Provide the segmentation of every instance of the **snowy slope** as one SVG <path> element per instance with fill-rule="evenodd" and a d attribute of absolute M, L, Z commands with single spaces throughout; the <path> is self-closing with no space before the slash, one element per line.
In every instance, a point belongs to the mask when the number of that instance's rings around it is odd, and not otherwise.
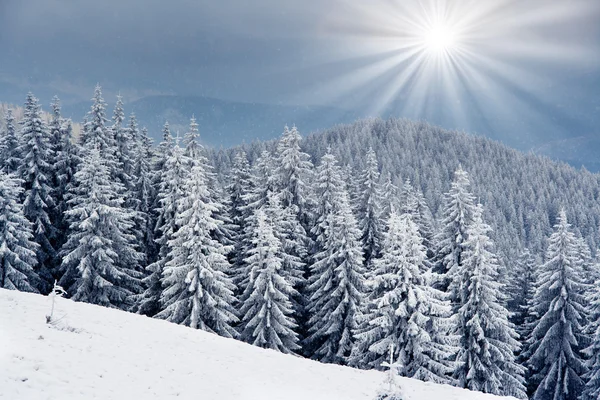
<path fill-rule="evenodd" d="M 258 348 L 239 342 L 166 322 L 91 305 L 57 299 L 57 314 L 61 319 L 55 328 L 44 323 L 51 301 L 46 297 L 0 289 L 0 398 L 14 400 L 69 399 L 123 399 L 146 400 L 155 399 L 234 400 L 252 399 L 321 400 L 371 400 L 385 376 L 381 373 L 323 364 Z M 447 386 L 431 384 L 409 379 L 401 380 L 407 398 L 411 400 L 490 400 L 498 398 Z"/>

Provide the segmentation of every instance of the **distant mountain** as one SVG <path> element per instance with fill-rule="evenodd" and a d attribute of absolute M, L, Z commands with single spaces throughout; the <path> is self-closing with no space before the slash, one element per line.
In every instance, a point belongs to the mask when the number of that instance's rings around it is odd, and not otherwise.
<path fill-rule="evenodd" d="M 205 97 L 160 95 L 145 97 L 125 105 L 126 114 L 134 112 L 141 126 L 146 126 L 155 141 L 160 140 L 162 127 L 167 120 L 174 135 L 178 130 L 182 136 L 186 131 L 189 124 L 190 117 L 195 116 L 200 128 L 201 139 L 205 144 L 215 147 L 228 147 L 242 143 L 249 143 L 256 140 L 266 140 L 279 136 L 285 125 L 297 125 L 304 133 L 326 128 L 341 122 L 349 122 L 357 118 L 353 113 L 333 107 L 317 106 L 296 106 L 235 102 Z M 89 109 L 89 101 L 64 107 L 65 115 L 81 119 Z"/>
<path fill-rule="evenodd" d="M 146 126 L 156 143 L 160 140 L 162 126 L 168 120 L 174 135 L 178 130 L 182 136 L 186 132 L 191 115 L 195 116 L 198 122 L 202 141 L 212 147 L 229 147 L 258 140 L 266 140 L 278 137 L 285 125 L 296 125 L 304 135 L 326 129 L 337 124 L 353 122 L 358 119 L 372 116 L 366 111 L 357 109 L 349 110 L 326 106 L 294 106 L 279 104 L 247 103 L 197 96 L 160 95 L 145 97 L 124 105 L 126 113 L 134 112 L 142 126 Z M 596 113 L 580 116 L 577 123 L 558 112 L 549 124 L 552 128 L 538 126 L 533 121 L 505 121 L 491 115 L 486 115 L 473 111 L 468 131 L 500 141 L 521 151 L 530 151 L 567 162 L 576 167 L 584 166 L 591 171 L 600 171 L 600 163 L 597 156 L 600 152 L 600 138 L 596 139 L 594 132 Z M 80 102 L 62 107 L 64 115 L 80 121 L 89 110 L 90 102 Z M 430 117 L 428 121 L 450 129 L 456 128 L 448 111 L 443 109 L 437 114 Z M 392 104 L 381 112 L 381 117 L 412 117 L 409 115 L 398 115 L 398 111 L 403 109 L 402 102 Z M 109 117 L 112 112 L 113 104 L 109 104 Z"/>
<path fill-rule="evenodd" d="M 524 246 L 541 257 L 546 247 L 546 242 L 560 209 L 564 209 L 575 230 L 585 238 L 594 252 L 600 248 L 600 175 L 577 169 L 562 162 L 555 162 L 544 156 L 521 152 L 488 138 L 447 130 L 425 123 L 392 118 L 387 120 L 377 119 L 360 120 L 352 124 L 341 124 L 313 135 L 308 135 L 302 142 L 303 149 L 311 156 L 313 163 L 317 164 L 330 146 L 342 165 L 351 165 L 355 174 L 365 167 L 367 149 L 374 148 L 382 173 L 389 173 L 393 182 L 400 187 L 407 178 L 421 189 L 435 216 L 441 218 L 443 194 L 448 191 L 455 170 L 460 164 L 470 175 L 473 194 L 485 207 L 485 219 L 494 229 L 493 235 L 497 249 L 505 260 L 513 260 Z M 227 179 L 227 171 L 236 149 L 214 152 L 214 162 L 223 179 Z M 275 150 L 275 141 L 243 146 L 251 160 L 255 160 L 265 148 Z M 563 156 L 572 156 L 567 151 Z"/>

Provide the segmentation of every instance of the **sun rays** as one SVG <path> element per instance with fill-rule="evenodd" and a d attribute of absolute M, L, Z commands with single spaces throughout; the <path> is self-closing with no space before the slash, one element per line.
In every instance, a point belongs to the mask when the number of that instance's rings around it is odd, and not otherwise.
<path fill-rule="evenodd" d="M 543 93 L 553 79 L 541 73 L 539 66 L 598 64 L 598 54 L 590 54 L 587 43 L 579 43 L 568 35 L 558 35 L 556 27 L 572 27 L 591 13 L 588 1 L 558 2 L 502 0 L 491 2 L 467 0 L 413 0 L 395 1 L 375 0 L 368 2 L 343 2 L 325 18 L 316 34 L 321 38 L 342 44 L 332 49 L 322 63 L 311 67 L 328 71 L 315 87 L 306 88 L 319 103 L 347 105 L 354 108 L 357 103 L 371 115 L 392 114 L 398 116 L 429 119 L 453 127 L 469 128 L 474 118 L 500 120 L 508 118 L 518 119 L 520 113 L 534 112 L 553 103 Z"/>

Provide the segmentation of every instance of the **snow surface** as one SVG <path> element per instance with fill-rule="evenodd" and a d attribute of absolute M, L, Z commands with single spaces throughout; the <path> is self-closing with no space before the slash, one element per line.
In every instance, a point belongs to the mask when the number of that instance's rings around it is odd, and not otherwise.
<path fill-rule="evenodd" d="M 258 348 L 241 342 L 155 319 L 59 298 L 56 305 L 55 318 L 60 319 L 55 326 L 46 325 L 45 317 L 50 309 L 50 298 L 38 295 L 0 289 L 0 398 L 13 400 L 72 399 L 195 399 L 243 400 L 247 399 L 326 400 L 371 400 L 384 380 L 384 373 L 325 364 Z M 491 400 L 500 398 L 447 386 L 400 378 L 406 400 Z"/>

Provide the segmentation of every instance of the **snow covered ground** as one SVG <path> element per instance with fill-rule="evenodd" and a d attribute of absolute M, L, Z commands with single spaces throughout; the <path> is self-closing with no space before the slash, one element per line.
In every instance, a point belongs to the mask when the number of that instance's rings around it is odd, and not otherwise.
<path fill-rule="evenodd" d="M 72 399 L 101 399 L 148 400 L 152 399 L 237 400 L 255 399 L 266 400 L 282 399 L 291 400 L 371 400 L 384 379 L 383 373 L 324 364 L 254 347 L 244 343 L 169 323 L 119 311 L 57 298 L 56 318 L 61 318 L 56 327 L 46 325 L 45 316 L 50 310 L 50 299 L 42 296 L 0 289 L 0 398 L 13 400 Z M 442 385 L 431 384 L 409 379 L 400 379 L 407 400 L 492 400 L 496 397 Z"/>

